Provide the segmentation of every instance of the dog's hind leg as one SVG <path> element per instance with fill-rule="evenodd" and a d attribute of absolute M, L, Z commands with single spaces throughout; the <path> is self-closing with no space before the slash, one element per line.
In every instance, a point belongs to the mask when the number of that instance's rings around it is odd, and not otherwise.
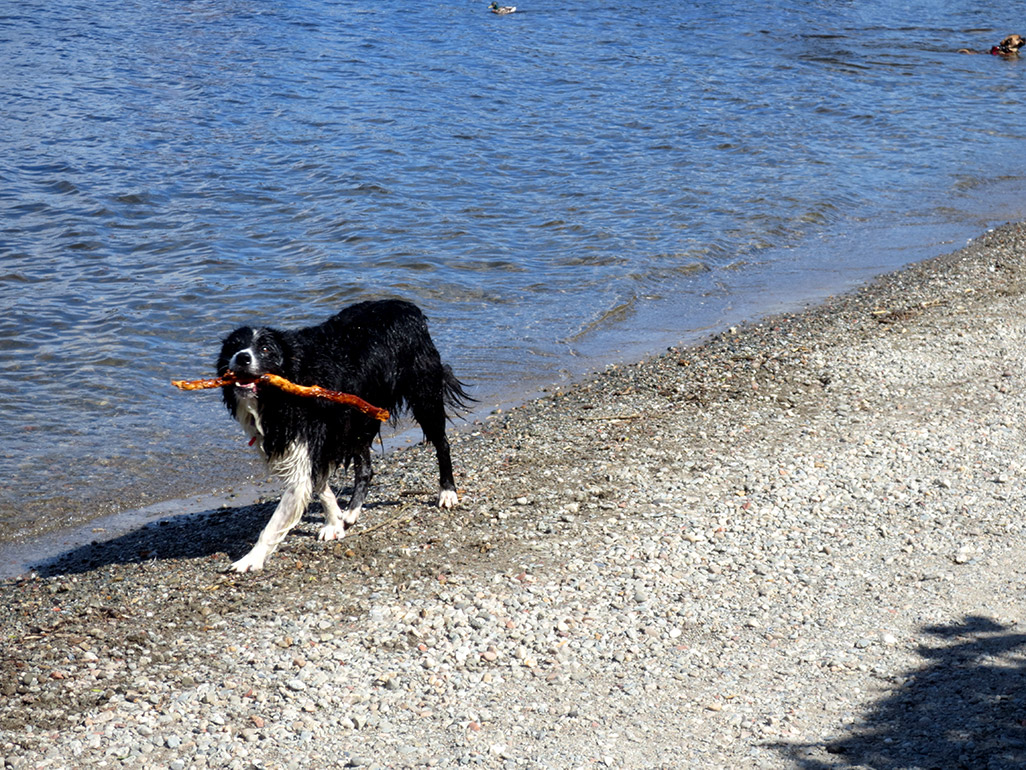
<path fill-rule="evenodd" d="M 437 505 L 442 508 L 453 508 L 459 503 L 455 485 L 449 443 L 445 433 L 445 414 L 440 398 L 437 405 L 433 404 L 426 407 L 419 405 L 413 405 L 414 417 L 421 426 L 424 432 L 425 438 L 435 446 L 439 470 L 440 487 Z"/>
<path fill-rule="evenodd" d="M 453 476 L 449 442 L 443 431 L 438 440 L 431 440 L 435 447 L 439 466 L 440 487 L 437 505 L 442 508 L 455 508 L 458 504 L 458 497 Z"/>
<path fill-rule="evenodd" d="M 309 451 L 305 445 L 298 444 L 290 447 L 288 454 L 275 463 L 272 468 L 285 478 L 285 490 L 278 505 L 267 524 L 262 531 L 257 542 L 247 555 L 232 564 L 232 570 L 241 573 L 262 569 L 268 556 L 276 549 L 290 530 L 299 522 L 311 499 L 313 484 Z"/>

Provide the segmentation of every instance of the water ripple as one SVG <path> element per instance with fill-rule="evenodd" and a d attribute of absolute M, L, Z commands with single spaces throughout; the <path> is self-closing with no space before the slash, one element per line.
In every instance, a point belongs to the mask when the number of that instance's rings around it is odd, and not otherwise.
<path fill-rule="evenodd" d="M 714 324 L 735 308 L 758 306 L 758 297 L 799 292 L 900 264 L 910 251 L 887 255 L 870 231 L 910 228 L 923 243 L 949 243 L 1002 207 L 1023 179 L 1005 159 L 1022 155 L 1021 63 L 954 55 L 958 46 L 985 47 L 1019 23 L 1007 6 L 987 2 L 969 12 L 951 2 L 790 4 L 594 2 L 579 14 L 543 2 L 502 20 L 478 5 L 452 0 L 414 11 L 395 0 L 339 4 L 126 0 L 97 15 L 89 4 L 22 1 L 0 13 L 0 51 L 7 65 L 0 195 L 0 413 L 11 436 L 0 456 L 0 521 L 16 532 L 93 515 L 100 501 L 192 490 L 222 473 L 221 467 L 184 458 L 221 455 L 233 435 L 214 398 L 183 398 L 166 387 L 167 378 L 208 374 L 217 339 L 239 322 L 312 323 L 352 300 L 401 294 L 424 304 L 445 355 L 486 402 L 587 365 L 580 356 L 611 357 L 617 349 L 648 350 Z"/>

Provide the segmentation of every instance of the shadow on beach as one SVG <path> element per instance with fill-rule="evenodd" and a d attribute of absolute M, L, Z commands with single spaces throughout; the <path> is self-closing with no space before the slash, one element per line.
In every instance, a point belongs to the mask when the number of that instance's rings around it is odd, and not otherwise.
<path fill-rule="evenodd" d="M 109 540 L 97 541 L 76 547 L 60 555 L 32 565 L 32 570 L 42 577 L 79 574 L 114 564 L 127 564 L 174 559 L 200 559 L 226 553 L 230 559 L 238 559 L 252 546 L 277 504 L 273 501 L 234 508 L 222 508 L 167 517 L 144 525 Z"/>
<path fill-rule="evenodd" d="M 111 539 L 78 546 L 56 556 L 31 564 L 31 570 L 43 578 L 86 573 L 109 565 L 137 564 L 165 560 L 188 560 L 216 558 L 215 572 L 227 570 L 230 563 L 244 556 L 252 547 L 278 504 L 278 499 L 236 507 L 224 507 L 165 517 L 131 530 Z M 312 503 L 297 526 L 289 532 L 285 542 L 296 546 L 316 538 L 323 516 L 319 503 Z M 358 534 L 367 526 L 368 512 L 373 519 L 375 509 L 385 511 L 402 507 L 400 499 L 385 498 L 365 505 Z M 349 496 L 351 488 L 341 488 L 339 495 Z"/>
<path fill-rule="evenodd" d="M 913 768 L 1026 768 L 1026 634 L 1014 632 L 989 618 L 969 616 L 960 624 L 925 627 L 924 632 L 939 640 L 939 646 L 921 646 L 919 652 L 928 665 L 909 674 L 903 686 L 874 706 L 867 718 L 852 729 L 850 736 L 824 745 L 778 745 L 779 749 L 790 756 L 799 767 L 811 770 L 853 767 L 882 769 Z"/>

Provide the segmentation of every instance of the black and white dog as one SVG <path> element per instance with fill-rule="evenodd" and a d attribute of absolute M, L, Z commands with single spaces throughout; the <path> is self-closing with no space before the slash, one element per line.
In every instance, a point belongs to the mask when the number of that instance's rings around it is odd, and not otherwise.
<path fill-rule="evenodd" d="M 446 430 L 447 410 L 462 407 L 470 400 L 451 368 L 443 364 L 429 333 L 424 315 L 414 304 L 399 300 L 363 302 L 346 308 L 318 326 L 294 330 L 242 327 L 224 339 L 217 367 L 219 377 L 230 371 L 243 381 L 270 372 L 300 385 L 312 385 L 352 394 L 394 414 L 407 407 L 436 449 L 440 478 L 439 507 L 450 508 L 458 503 Z M 265 457 L 272 471 L 284 478 L 285 487 L 281 500 L 252 550 L 231 566 L 237 573 L 258 570 L 302 516 L 314 494 L 320 498 L 326 522 L 319 532 L 319 540 L 340 539 L 359 517 L 372 478 L 371 446 L 380 429 L 380 422 L 354 408 L 318 398 L 290 395 L 271 385 L 252 383 L 222 387 L 224 402 Z M 348 467 L 351 462 L 355 470 L 354 492 L 346 510 L 341 510 L 329 484 L 329 475 L 338 467 Z"/>

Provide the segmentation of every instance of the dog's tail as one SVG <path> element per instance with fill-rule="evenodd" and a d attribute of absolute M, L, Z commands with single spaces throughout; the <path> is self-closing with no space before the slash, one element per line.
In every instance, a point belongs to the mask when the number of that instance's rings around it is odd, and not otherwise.
<path fill-rule="evenodd" d="M 443 364 L 443 401 L 450 416 L 468 408 L 472 403 L 476 403 L 476 399 L 467 394 L 466 387 L 455 375 L 450 366 Z"/>

